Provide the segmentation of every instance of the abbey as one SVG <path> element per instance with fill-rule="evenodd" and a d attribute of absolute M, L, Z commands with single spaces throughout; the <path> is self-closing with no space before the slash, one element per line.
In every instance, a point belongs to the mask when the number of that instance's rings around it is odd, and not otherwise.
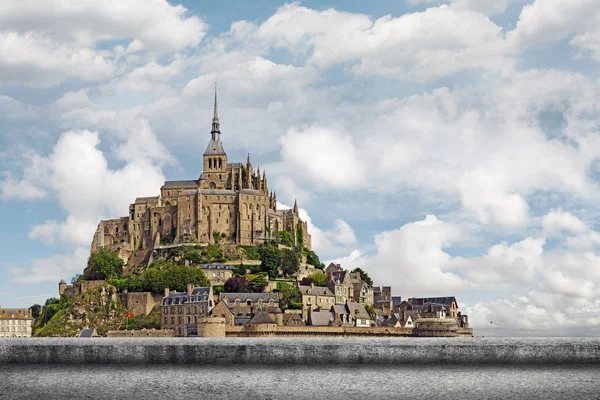
<path fill-rule="evenodd" d="M 203 156 L 203 171 L 197 180 L 165 181 L 158 196 L 137 198 L 129 208 L 129 216 L 100 221 L 92 242 L 92 253 L 104 246 L 129 252 L 141 249 L 152 249 L 160 245 L 186 243 L 212 243 L 216 241 L 245 245 L 258 245 L 277 236 L 278 231 L 288 231 L 296 245 L 301 239 L 305 248 L 311 249 L 311 239 L 306 222 L 300 220 L 296 201 L 292 210 L 278 210 L 276 194 L 269 191 L 266 173 L 252 167 L 249 154 L 245 164 L 229 162 L 222 143 L 217 104 L 217 93 L 215 87 L 214 112 L 210 139 Z"/>

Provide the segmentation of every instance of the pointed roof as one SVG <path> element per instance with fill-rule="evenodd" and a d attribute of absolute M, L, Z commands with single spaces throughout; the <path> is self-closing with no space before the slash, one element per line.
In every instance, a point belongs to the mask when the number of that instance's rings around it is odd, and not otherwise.
<path fill-rule="evenodd" d="M 226 154 L 221 141 L 220 136 L 220 126 L 218 114 L 217 97 L 217 84 L 215 81 L 215 91 L 214 108 L 211 133 L 211 139 L 203 155 L 222 155 Z"/>
<path fill-rule="evenodd" d="M 293 205 L 293 210 L 294 214 L 298 214 L 298 210 L 297 201 L 295 198 L 294 207 Z"/>
<path fill-rule="evenodd" d="M 264 324 L 276 324 L 276 322 L 269 316 L 267 312 L 263 311 L 258 311 L 255 315 L 248 323 L 249 325 Z"/>

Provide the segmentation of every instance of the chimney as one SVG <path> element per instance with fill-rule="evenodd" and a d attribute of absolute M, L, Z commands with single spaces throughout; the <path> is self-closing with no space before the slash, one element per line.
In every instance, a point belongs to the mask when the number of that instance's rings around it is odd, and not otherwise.
<path fill-rule="evenodd" d="M 360 276 L 360 272 L 358 271 L 355 272 L 356 279 L 360 281 L 361 277 Z"/>
<path fill-rule="evenodd" d="M 312 288 L 314 288 L 314 281 L 311 281 L 310 286 Z"/>
<path fill-rule="evenodd" d="M 169 288 L 165 288 L 164 291 L 164 296 L 167 297 L 169 296 L 170 292 Z"/>
<path fill-rule="evenodd" d="M 192 284 L 188 284 L 187 287 L 187 291 L 188 295 L 191 295 L 193 293 L 194 287 Z"/>

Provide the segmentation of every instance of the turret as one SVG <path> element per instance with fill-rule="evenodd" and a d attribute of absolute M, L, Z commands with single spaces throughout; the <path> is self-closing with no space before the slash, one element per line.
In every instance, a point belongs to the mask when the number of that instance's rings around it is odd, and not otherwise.
<path fill-rule="evenodd" d="M 294 204 L 293 209 L 293 213 L 296 215 L 298 215 L 299 211 L 298 210 L 297 201 L 296 198 Z"/>

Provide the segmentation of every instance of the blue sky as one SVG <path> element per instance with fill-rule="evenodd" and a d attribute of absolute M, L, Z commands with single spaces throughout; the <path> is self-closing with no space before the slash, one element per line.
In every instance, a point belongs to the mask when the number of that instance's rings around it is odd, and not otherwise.
<path fill-rule="evenodd" d="M 201 155 L 209 138 L 213 82 L 218 79 L 222 138 L 230 160 L 244 160 L 249 151 L 254 164 L 265 170 L 282 206 L 298 199 L 303 216 L 310 220 L 315 250 L 324 260 L 337 260 L 348 268 L 361 266 L 380 284 L 391 284 L 395 296 L 456 295 L 462 310 L 470 314 L 473 325 L 484 333 L 493 319 L 497 334 L 530 335 L 597 334 L 600 325 L 599 188 L 599 119 L 600 3 L 590 0 L 478 0 L 310 1 L 291 3 L 269 1 L 177 2 L 134 0 L 127 2 L 88 2 L 77 7 L 68 2 L 8 0 L 0 6 L 0 178 L 2 260 L 0 264 L 0 306 L 27 306 L 57 294 L 57 282 L 82 271 L 98 219 L 122 216 L 136 196 L 155 195 L 165 179 L 195 179 L 201 171 Z"/>

